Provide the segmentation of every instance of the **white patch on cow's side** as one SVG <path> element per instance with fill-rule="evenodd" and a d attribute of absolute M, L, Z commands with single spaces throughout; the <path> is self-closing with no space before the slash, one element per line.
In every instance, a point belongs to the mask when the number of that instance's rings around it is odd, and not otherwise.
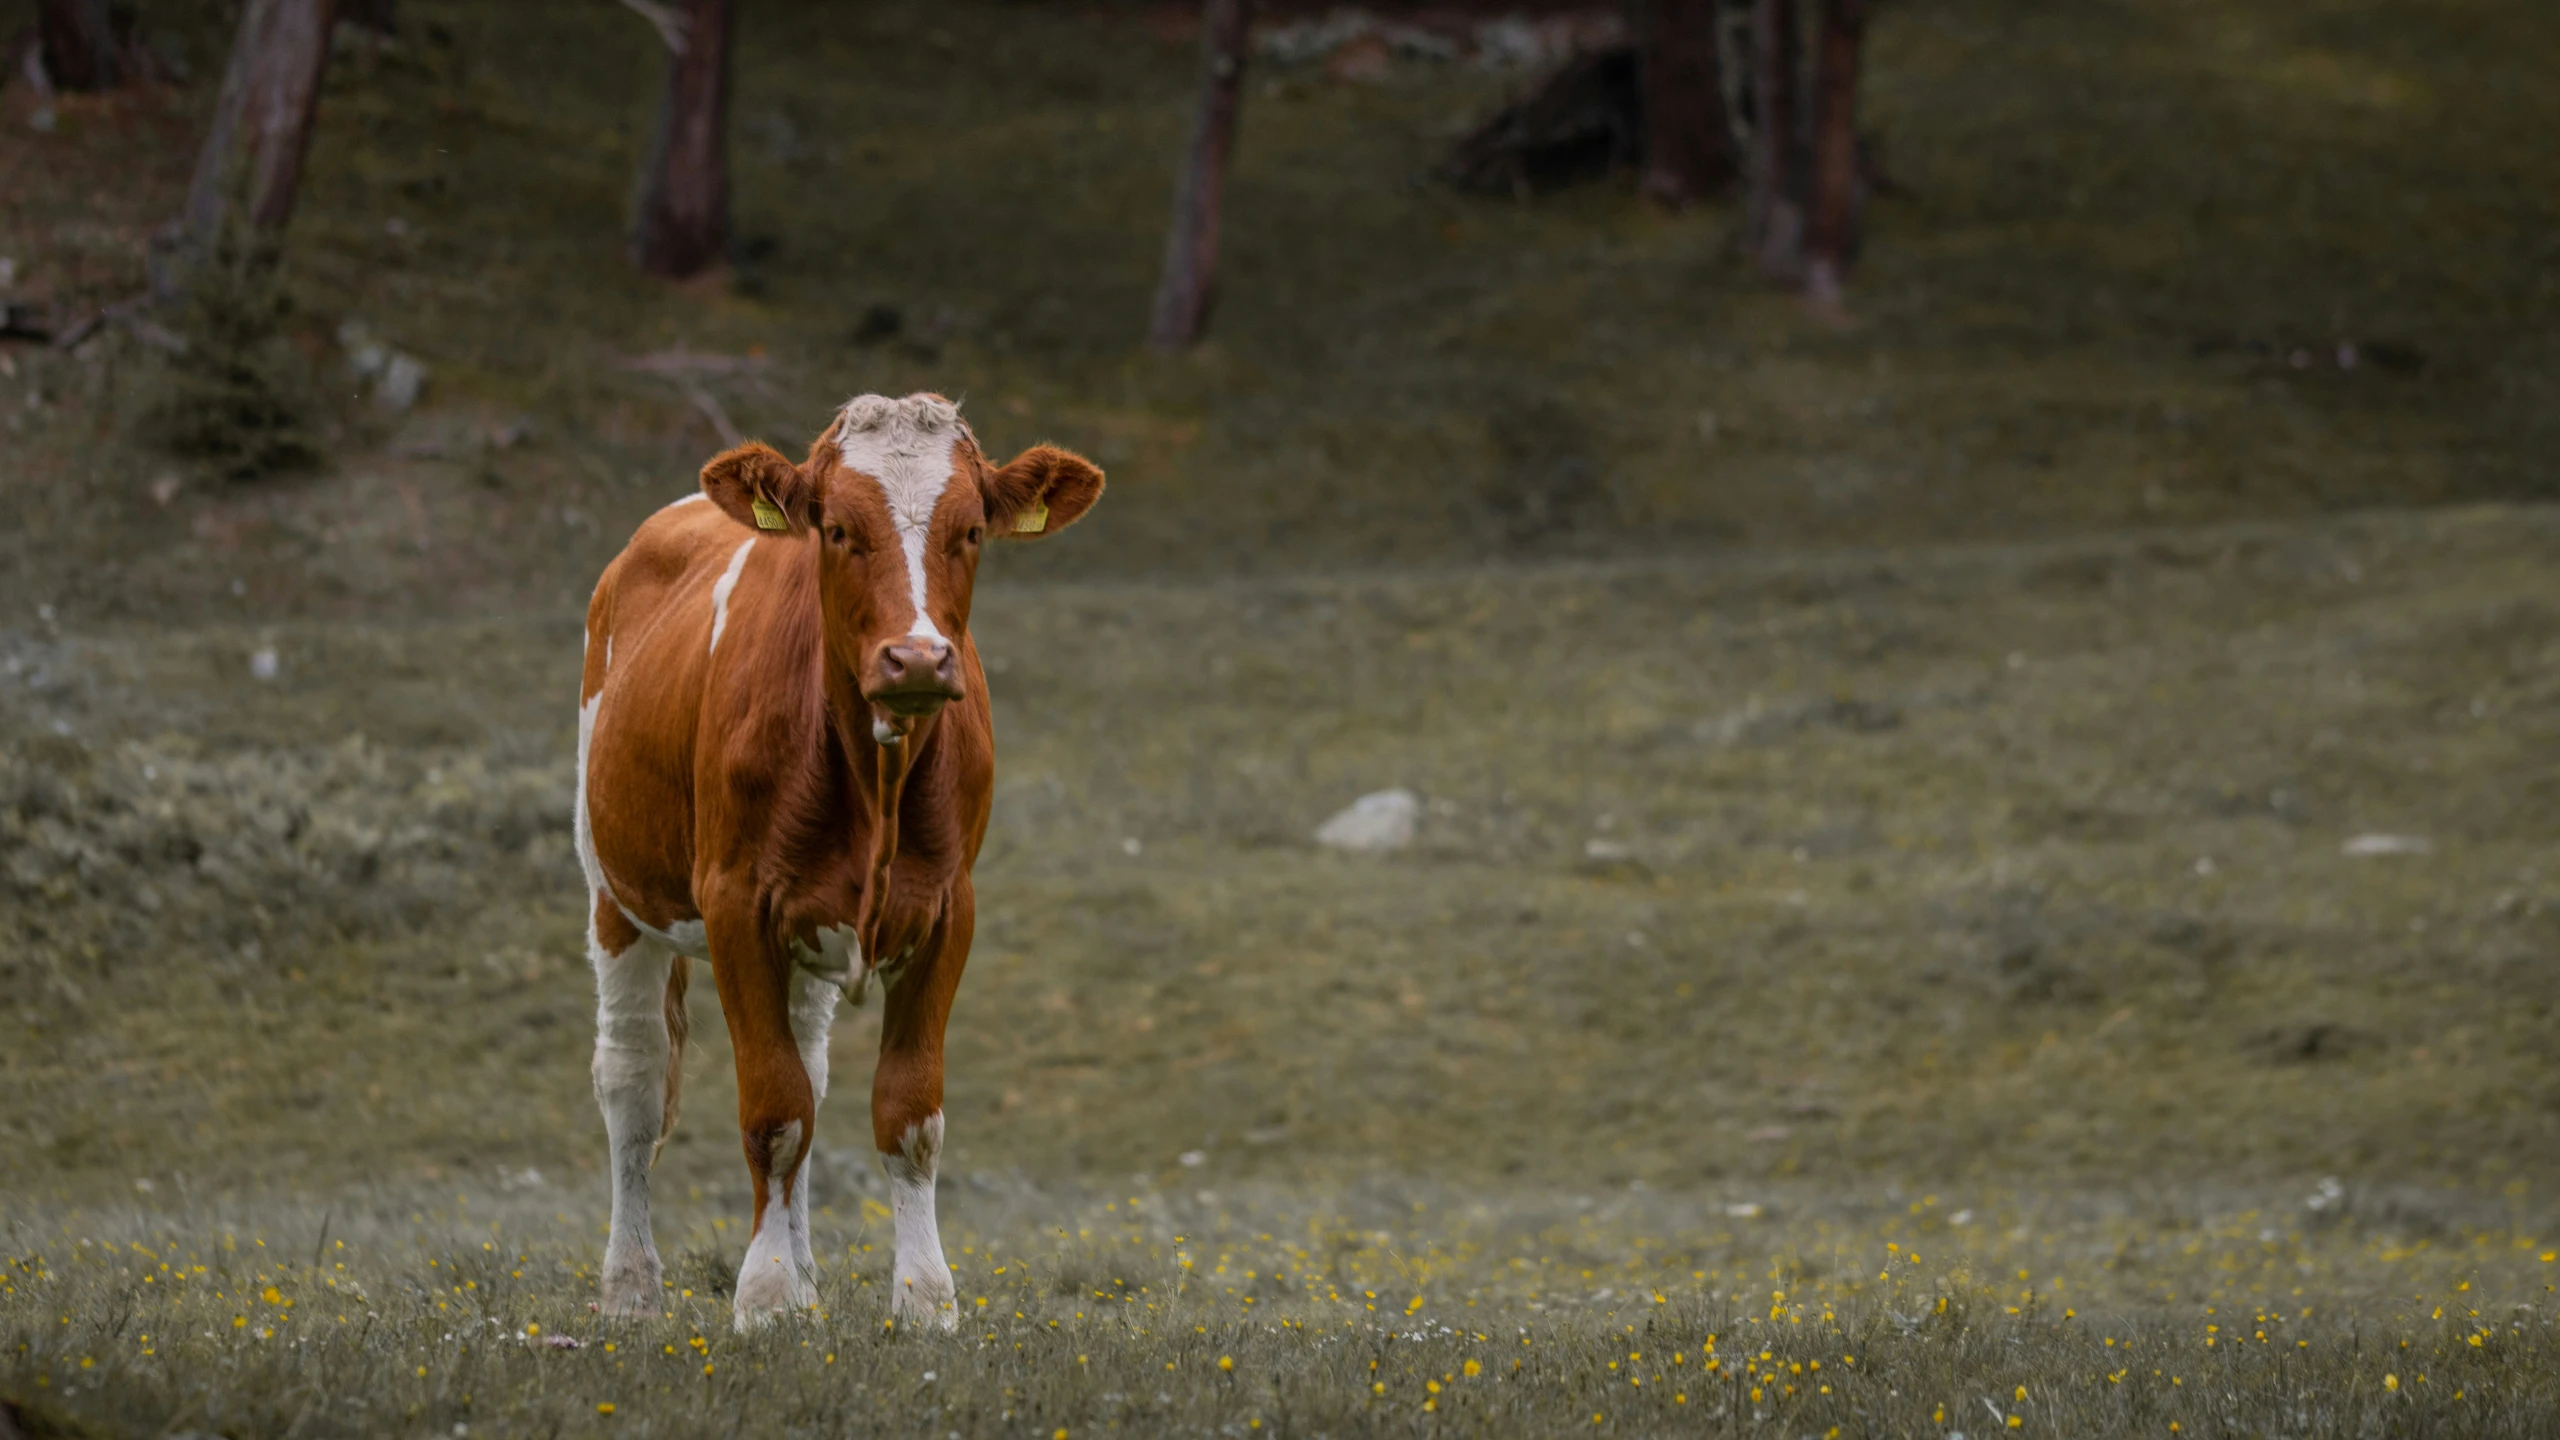
<path fill-rule="evenodd" d="M 693 503 L 706 500 L 708 497 L 706 493 L 697 489 L 670 502 L 661 508 L 662 513 Z"/>
<path fill-rule="evenodd" d="M 890 1182 L 896 1246 L 891 1303 L 892 1318 L 907 1323 L 932 1326 L 947 1332 L 956 1328 L 956 1302 L 952 1277 L 939 1241 L 935 1207 L 935 1181 L 944 1129 L 943 1115 L 938 1111 L 905 1131 L 898 1152 L 884 1152 L 880 1159 Z"/>
<path fill-rule="evenodd" d="M 838 447 L 846 465 L 878 482 L 886 498 L 905 560 L 912 611 L 908 635 L 949 643 L 928 615 L 925 552 L 933 515 L 950 481 L 952 448 L 964 433 L 956 406 L 927 395 L 915 395 L 899 399 L 867 394 L 846 403 L 837 426 Z"/>
<path fill-rule="evenodd" d="M 756 542 L 753 536 L 739 544 L 724 572 L 715 583 L 712 592 L 714 614 L 709 646 L 710 653 L 715 653 L 725 625 L 729 597 L 739 578 L 745 563 Z"/>
<path fill-rule="evenodd" d="M 597 1037 L 592 1070 L 594 1089 L 608 1129 L 612 1191 L 610 1228 L 602 1272 L 602 1311 L 622 1318 L 656 1314 L 662 1270 L 650 1231 L 649 1168 L 663 1123 L 663 1089 L 671 1045 L 663 1004 L 672 960 L 663 948 L 643 938 L 618 955 L 608 954 L 594 932 L 593 911 L 600 892 L 590 891 L 590 959 L 596 973 L 598 1000 Z"/>
<path fill-rule="evenodd" d="M 609 673 L 612 661 L 613 637 L 608 634 L 605 639 L 605 645 L 603 661 L 605 671 Z"/>
<path fill-rule="evenodd" d="M 592 900 L 596 893 L 607 889 L 594 844 L 588 805 L 588 771 L 593 732 L 603 696 L 600 690 L 582 704 L 579 711 L 576 760 L 577 768 L 573 832 L 575 850 L 580 861 L 590 903 L 589 927 L 591 945 L 593 940 Z"/>
<path fill-rule="evenodd" d="M 712 958 L 707 943 L 707 927 L 700 919 L 676 921 L 664 927 L 654 926 L 624 908 L 625 917 L 645 935 L 690 958 L 710 962 Z"/>

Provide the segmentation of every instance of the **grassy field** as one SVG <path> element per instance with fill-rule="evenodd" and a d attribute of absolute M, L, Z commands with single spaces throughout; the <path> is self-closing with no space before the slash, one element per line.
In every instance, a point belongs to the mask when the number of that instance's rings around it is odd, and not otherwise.
<path fill-rule="evenodd" d="M 1950 1213 L 1936 1195 L 1867 1205 L 1828 1222 L 1698 1215 L 1646 1200 L 1487 1206 L 1457 1191 L 1195 1198 L 1149 1190 L 1108 1201 L 1008 1200 L 983 1206 L 953 1258 L 966 1318 L 955 1338 L 899 1335 L 882 1321 L 878 1207 L 822 1217 L 823 1309 L 816 1318 L 733 1337 L 722 1296 L 727 1253 L 683 1252 L 660 1321 L 602 1326 L 589 1314 L 593 1229 L 517 1198 L 448 1202 L 430 1212 L 260 1210 L 254 1228 L 182 1201 L 150 1213 L 12 1214 L 17 1234 L 45 1233 L 0 1281 L 0 1323 L 25 1433 L 428 1434 L 634 1433 L 1299 1434 L 1912 1434 L 2413 1436 L 2540 1434 L 2560 1402 L 2545 1262 L 2489 1232 L 2443 1248 L 2374 1245 L 2342 1227 L 2247 1212 L 2179 1231 L 2118 1223 L 2079 1234 L 2136 1248 L 2173 1238 L 2201 1287 L 2181 1304 L 2127 1316 L 2105 1305 L 2113 1259 L 2056 1255 L 2025 1212 Z M 2342 1304 L 2339 1283 L 2382 1292 Z"/>
<path fill-rule="evenodd" d="M 0 1176 L 17 1270 L 0 1298 L 16 1391 L 155 1428 L 194 1405 L 244 1434 L 283 1424 L 543 1427 L 610 1402 L 621 1425 L 935 1423 L 987 1434 L 1247 1424 L 1329 1434 L 1438 1423 L 1666 1429 L 1779 1414 L 1808 1433 L 1907 1434 L 1945 1404 L 1961 1429 L 1994 1405 L 2055 1433 L 2526 1434 L 2550 1407 L 2552 887 L 2550 736 L 2560 621 L 2545 595 L 2560 516 L 2496 510 L 2040 546 L 1193 584 L 1009 583 L 981 602 L 1007 758 L 982 884 L 988 921 L 953 1032 L 945 1229 L 990 1322 L 946 1343 L 877 1334 L 881 1187 L 840 1107 L 818 1133 L 830 1318 L 745 1342 L 719 1331 L 745 1209 L 718 1017 L 699 986 L 694 1099 L 659 1171 L 671 1328 L 606 1335 L 585 1319 L 603 1200 L 562 810 L 570 623 L 152 629 L 27 646 L 8 835 L 21 910 Z M 1417 846 L 1381 863 L 1326 856 L 1305 835 L 1350 795 L 1398 782 L 1429 799 Z M 1600 613 L 1624 624 L 1614 667 L 1572 669 Z M 1762 1350 L 1827 1368 L 1756 1383 L 1730 1376 Z M 859 1075 L 876 1010 L 838 1027 L 838 1066 Z M 512 1339 L 527 1325 L 595 1343 L 573 1355 Z M 2352 854 L 2373 833 L 2421 839 L 2426 853 Z"/>
<path fill-rule="evenodd" d="M 741 33 L 739 264 L 714 282 L 663 290 L 626 274 L 618 230 L 659 60 L 624 12 L 406 0 L 401 44 L 340 57 L 289 258 L 294 342 L 331 384 L 351 316 L 434 367 L 415 413 L 333 399 L 329 468 L 249 486 L 196 475 L 134 439 L 162 361 L 117 330 L 70 353 L 0 349 L 0 1272 L 0 1396 L 24 1434 L 1134 1433 L 2529 1436 L 2553 1429 L 2560 1196 L 2560 623 L 2550 151 L 2499 146 L 2550 126 L 2560 22 L 2519 5 L 1914 3 L 1878 16 L 1874 107 L 1895 173 L 1846 333 L 1815 326 L 1726 257 L 1727 210 L 1663 216 L 1607 185 L 1528 206 L 1463 199 L 1414 178 L 1504 77 L 1411 63 L 1376 85 L 1254 71 L 1215 342 L 1180 362 L 1134 352 L 1193 58 L 1177 12 L 999 5 L 751 7 Z M 746 428 L 795 444 L 851 389 L 957 392 L 992 449 L 1056 437 L 1111 467 L 1110 499 L 1065 542 L 991 560 L 978 608 L 1003 753 L 976 955 L 953 1022 L 942 1212 L 970 1321 L 948 1340 L 884 1330 L 884 1187 L 842 1089 L 816 1135 L 825 1316 L 745 1338 L 726 1328 L 746 1204 L 717 999 L 698 984 L 689 1107 L 658 1168 L 665 1318 L 617 1331 L 588 1314 L 605 1204 L 569 817 L 577 620 L 596 568 L 713 446 L 702 414 L 625 358 L 679 346 L 749 362 L 715 391 Z M 0 252 L 68 309 L 126 294 L 178 183 L 220 26 L 172 15 L 194 84 L 28 118 L 24 87 L 0 89 Z M 1327 814 L 1390 785 L 1424 798 L 1412 848 L 1356 860 L 1311 843 Z M 837 1075 L 864 1076 L 877 1008 L 839 1023 Z"/>

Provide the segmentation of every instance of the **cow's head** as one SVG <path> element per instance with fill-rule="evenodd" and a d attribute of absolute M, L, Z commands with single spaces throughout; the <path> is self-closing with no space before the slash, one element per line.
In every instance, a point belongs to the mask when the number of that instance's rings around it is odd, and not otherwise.
<path fill-rule="evenodd" d="M 870 394 L 852 399 L 798 467 L 764 444 L 745 445 L 716 457 L 701 473 L 702 488 L 714 503 L 745 525 L 800 537 L 816 549 L 825 646 L 831 663 L 852 680 L 885 732 L 936 711 L 964 693 L 958 645 L 966 632 L 980 547 L 989 536 L 1038 540 L 1074 522 L 1100 497 L 1104 474 L 1084 458 L 1048 445 L 1034 446 L 1000 468 L 988 464 L 953 403 L 932 394 L 897 399 Z"/>

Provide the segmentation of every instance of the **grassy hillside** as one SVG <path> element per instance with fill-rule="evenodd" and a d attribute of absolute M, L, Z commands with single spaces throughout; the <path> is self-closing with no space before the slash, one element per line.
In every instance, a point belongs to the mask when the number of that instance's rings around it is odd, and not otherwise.
<path fill-rule="evenodd" d="M 672 346 L 762 359 L 761 373 L 710 387 L 743 427 L 797 445 L 846 392 L 934 387 L 965 397 L 992 444 L 1052 437 L 1094 450 L 1121 488 L 1086 543 L 1020 562 L 1055 574 L 1274 569 L 1689 545 L 1845 543 L 2023 535 L 2549 492 L 2556 384 L 2551 154 L 2512 140 L 2560 125 L 2544 85 L 2560 27 L 2546 8 L 2508 3 L 2017 7 L 2011 0 L 1940 0 L 1879 15 L 1870 111 L 1897 187 L 1878 207 L 1850 332 L 1815 327 L 1728 255 L 1729 209 L 1665 216 L 1613 185 L 1526 205 L 1460 197 L 1426 179 L 1445 139 L 1514 81 L 1463 66 L 1408 62 L 1377 84 L 1264 65 L 1249 88 L 1213 343 L 1174 362 L 1137 352 L 1193 61 L 1181 11 L 986 4 L 759 5 L 742 21 L 735 124 L 739 265 L 728 277 L 673 290 L 636 278 L 621 258 L 622 223 L 662 61 L 644 23 L 611 10 L 423 1 L 390 51 L 348 50 L 332 73 L 290 263 L 315 374 L 339 375 L 338 325 L 351 315 L 433 365 L 428 412 L 397 427 L 349 399 L 338 473 L 316 493 L 192 494 L 166 513 L 142 497 L 160 463 L 121 442 L 148 359 L 111 340 L 73 361 L 20 351 L 37 404 L 12 420 L 24 526 L 11 557 L 54 598 L 125 609 L 216 602 L 238 576 L 265 610 L 564 601 L 714 438 L 674 389 L 619 362 Z M 172 18 L 200 78 L 175 95 L 64 103 L 56 130 L 0 138 L 0 218 L 28 290 L 80 305 L 133 287 L 149 227 L 171 208 L 220 29 Z"/>

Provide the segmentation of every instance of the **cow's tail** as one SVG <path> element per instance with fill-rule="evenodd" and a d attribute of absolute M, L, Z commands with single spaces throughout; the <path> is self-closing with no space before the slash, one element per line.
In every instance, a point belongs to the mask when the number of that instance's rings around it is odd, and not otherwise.
<path fill-rule="evenodd" d="M 673 957 L 664 997 L 664 1015 L 670 1041 L 663 1090 L 662 1123 L 652 1150 L 651 1163 L 653 1167 L 678 1119 L 682 1096 L 684 1055 L 689 1035 L 689 1017 L 686 1002 L 690 976 L 690 958 L 678 953 Z"/>

